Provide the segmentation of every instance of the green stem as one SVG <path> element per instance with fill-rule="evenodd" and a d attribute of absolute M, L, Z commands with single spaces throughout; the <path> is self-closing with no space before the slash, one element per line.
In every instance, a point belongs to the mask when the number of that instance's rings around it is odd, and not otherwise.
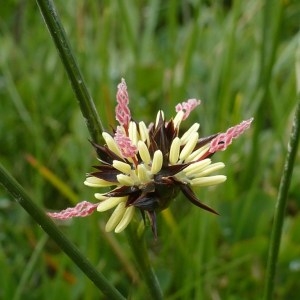
<path fill-rule="evenodd" d="M 280 247 L 281 236 L 286 207 L 288 190 L 290 185 L 294 163 L 297 151 L 300 133 L 300 99 L 299 99 L 294 118 L 293 126 L 289 142 L 288 151 L 283 172 L 281 179 L 275 211 L 274 219 L 270 242 L 268 258 L 266 274 L 266 279 L 263 300 L 269 300 L 273 299 L 274 282 L 279 249 Z"/>
<path fill-rule="evenodd" d="M 79 102 L 82 114 L 85 119 L 93 141 L 98 144 L 101 144 L 102 140 L 102 136 L 103 126 L 100 119 L 91 96 L 88 90 L 73 53 L 64 29 L 57 11 L 52 0 L 36 0 L 46 24 L 54 42 L 70 80 L 74 91 Z"/>
<path fill-rule="evenodd" d="M 0 163 L 0 182 L 12 196 L 30 215 L 43 229 L 58 245 L 70 258 L 85 274 L 103 293 L 108 299 L 117 299 L 115 300 L 125 299 L 111 284 L 104 276 L 103 274 L 97 271 L 94 267 L 67 238 L 57 227 L 50 218 L 45 215 L 44 211 L 39 208 L 30 198 L 25 192 L 18 182 L 5 170 Z"/>
<path fill-rule="evenodd" d="M 153 270 L 149 259 L 148 252 L 146 248 L 144 239 L 139 237 L 138 237 L 135 225 L 130 225 L 126 230 L 128 234 L 128 239 L 132 252 L 135 257 L 137 265 L 141 274 L 145 281 L 150 293 L 152 299 L 157 300 L 162 300 L 163 296 L 159 282 Z"/>

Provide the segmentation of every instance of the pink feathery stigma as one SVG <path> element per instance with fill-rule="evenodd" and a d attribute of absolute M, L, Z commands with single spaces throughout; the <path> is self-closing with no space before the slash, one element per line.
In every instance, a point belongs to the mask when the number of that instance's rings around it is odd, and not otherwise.
<path fill-rule="evenodd" d="M 84 217 L 89 215 L 93 213 L 96 209 L 99 203 L 96 204 L 85 201 L 78 203 L 75 207 L 71 207 L 66 209 L 59 212 L 49 213 L 46 214 L 52 218 L 59 219 L 65 220 L 63 219 L 69 219 L 75 217 Z"/>
<path fill-rule="evenodd" d="M 189 115 L 191 111 L 199 105 L 200 105 L 201 101 L 196 99 L 190 99 L 186 101 L 188 102 L 184 102 L 177 104 L 175 108 L 176 112 L 183 110 L 184 112 L 183 120 L 185 120 Z"/>
<path fill-rule="evenodd" d="M 218 151 L 224 151 L 232 142 L 232 140 L 236 138 L 242 134 L 243 132 L 249 128 L 253 120 L 253 118 L 250 119 L 245 121 L 244 121 L 237 125 L 228 129 L 225 133 L 220 134 L 211 141 L 209 151 L 210 153 L 214 153 Z"/>
<path fill-rule="evenodd" d="M 125 126 L 123 127 L 128 128 L 128 125 L 131 119 L 131 114 L 128 106 L 129 102 L 129 98 L 128 96 L 126 83 L 124 79 L 122 78 L 121 82 L 118 86 L 118 89 L 116 97 L 117 99 L 117 105 L 115 111 L 116 115 L 116 119 L 119 123 L 119 124 Z"/>
<path fill-rule="evenodd" d="M 134 157 L 136 155 L 137 151 L 138 150 L 136 146 L 132 144 L 132 142 L 130 138 L 123 133 L 122 127 L 118 126 L 117 125 L 117 129 L 114 138 L 124 158 Z"/>

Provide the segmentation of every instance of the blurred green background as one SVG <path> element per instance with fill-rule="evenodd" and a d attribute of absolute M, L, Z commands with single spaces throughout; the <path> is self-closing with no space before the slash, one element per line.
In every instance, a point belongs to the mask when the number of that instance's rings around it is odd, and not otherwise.
<path fill-rule="evenodd" d="M 263 289 L 267 252 L 273 213 L 296 101 L 296 84 L 295 69 L 297 46 L 299 51 L 300 2 L 296 0 L 274 1 L 204 1 L 192 0 L 176 1 L 148 0 L 110 1 L 80 0 L 68 1 L 56 0 L 56 5 L 85 79 L 103 122 L 108 130 L 115 125 L 114 114 L 116 87 L 122 76 L 126 79 L 133 118 L 148 123 L 155 119 L 157 109 L 163 109 L 167 118 L 174 116 L 174 105 L 189 98 L 200 98 L 203 102 L 184 124 L 187 128 L 194 122 L 200 122 L 202 136 L 223 131 L 245 119 L 255 116 L 253 127 L 224 152 L 215 154 L 214 161 L 223 161 L 226 165 L 227 182 L 216 187 L 199 189 L 197 194 L 201 200 L 214 208 L 221 214 L 217 217 L 197 208 L 180 196 L 171 206 L 172 218 L 158 216 L 158 243 L 154 241 L 149 227 L 147 234 L 147 243 L 151 259 L 167 299 L 259 299 Z M 0 23 L 0 160 L 39 205 L 46 210 L 62 209 L 82 200 L 93 201 L 93 190 L 83 185 L 86 174 L 96 162 L 96 156 L 88 140 L 89 134 L 62 64 L 35 1 L 12 0 L 1 6 Z M 99 292 L 31 219 L 22 208 L 0 188 L 0 299 L 104 299 Z M 128 299 L 146 299 L 147 290 L 137 271 L 125 234 L 104 233 L 102 228 L 110 214 L 96 213 L 90 217 L 62 223 L 61 228 L 91 261 Z M 300 172 L 298 153 L 289 196 L 276 280 L 276 299 L 299 299 L 300 257 L 300 192 L 299 188 Z"/>

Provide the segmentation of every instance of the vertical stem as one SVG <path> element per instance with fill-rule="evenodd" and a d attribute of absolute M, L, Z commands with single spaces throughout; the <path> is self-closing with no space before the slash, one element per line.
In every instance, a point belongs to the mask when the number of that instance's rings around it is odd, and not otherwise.
<path fill-rule="evenodd" d="M 288 151 L 282 176 L 281 179 L 275 211 L 274 219 L 269 250 L 266 274 L 266 279 L 263 300 L 269 300 L 273 299 L 274 282 L 279 249 L 280 247 L 281 236 L 287 200 L 287 195 L 291 180 L 293 168 L 299 140 L 300 130 L 300 98 L 298 95 L 298 103 L 295 114 L 294 118 L 292 131 L 290 137 L 288 148 Z"/>
<path fill-rule="evenodd" d="M 52 0 L 36 0 L 42 15 L 58 51 L 75 93 L 80 105 L 81 111 L 85 120 L 92 139 L 95 143 L 100 144 L 102 140 L 102 136 L 103 126 L 100 119 L 91 96 L 88 90 L 73 53 L 64 29 L 57 11 Z"/>
<path fill-rule="evenodd" d="M 70 258 L 85 274 L 103 293 L 108 299 L 123 300 L 125 299 L 104 276 L 103 274 L 97 271 L 94 267 L 67 238 L 45 214 L 30 198 L 16 180 L 0 165 L 0 182 L 12 196 L 30 215 Z"/>
<path fill-rule="evenodd" d="M 134 256 L 136 260 L 139 270 L 143 277 L 145 281 L 150 293 L 153 300 L 162 300 L 163 297 L 159 282 L 151 266 L 149 259 L 148 252 L 145 246 L 145 242 L 143 238 L 139 238 L 136 231 L 136 228 L 133 228 L 133 226 L 130 226 L 126 229 L 128 233 L 128 240 Z"/>

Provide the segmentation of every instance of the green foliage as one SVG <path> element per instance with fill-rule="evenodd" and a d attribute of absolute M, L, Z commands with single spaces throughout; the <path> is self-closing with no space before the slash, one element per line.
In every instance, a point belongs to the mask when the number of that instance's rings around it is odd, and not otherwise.
<path fill-rule="evenodd" d="M 106 1 L 79 0 L 75 1 L 57 1 L 56 5 L 85 79 L 106 129 L 115 124 L 114 113 L 116 86 L 122 76 L 126 79 L 130 98 L 132 114 L 136 120 L 153 121 L 158 109 L 163 109 L 167 116 L 173 116 L 175 104 L 189 98 L 202 98 L 202 105 L 192 113 L 186 127 L 199 120 L 203 136 L 224 130 L 244 119 L 255 116 L 253 127 L 224 153 L 217 153 L 213 158 L 226 164 L 227 182 L 215 188 L 196 191 L 200 198 L 218 211 L 221 216 L 215 216 L 194 207 L 182 197 L 175 200 L 170 208 L 177 224 L 172 226 L 161 214 L 158 218 L 159 241 L 154 242 L 148 227 L 147 243 L 152 261 L 167 299 L 258 299 L 262 293 L 268 245 L 276 197 L 285 156 L 292 115 L 296 104 L 295 55 L 299 34 L 300 5 L 299 1 L 167 1 Z M 93 199 L 92 191 L 83 185 L 85 175 L 97 160 L 88 139 L 90 138 L 71 87 L 60 60 L 35 2 L 11 1 L 3 10 L 0 25 L 1 54 L 0 59 L 0 161 L 8 168 L 36 202 L 47 210 L 65 208 L 73 202 L 28 162 L 28 155 L 32 156 L 78 195 L 78 200 Z M 98 291 L 43 233 L 17 205 L 9 201 L 6 194 L 0 189 L 0 269 L 3 274 L 0 286 L 0 299 L 99 299 Z M 117 235 L 104 233 L 102 227 L 108 215 L 96 214 L 88 218 L 73 220 L 62 225 L 63 230 L 122 293 L 132 299 L 144 299 L 147 290 L 138 273 L 124 233 Z M 300 274 L 299 219 L 300 193 L 298 187 L 300 171 L 296 164 L 287 211 L 275 293 L 279 299 L 294 299 L 300 292 L 298 283 Z"/>

